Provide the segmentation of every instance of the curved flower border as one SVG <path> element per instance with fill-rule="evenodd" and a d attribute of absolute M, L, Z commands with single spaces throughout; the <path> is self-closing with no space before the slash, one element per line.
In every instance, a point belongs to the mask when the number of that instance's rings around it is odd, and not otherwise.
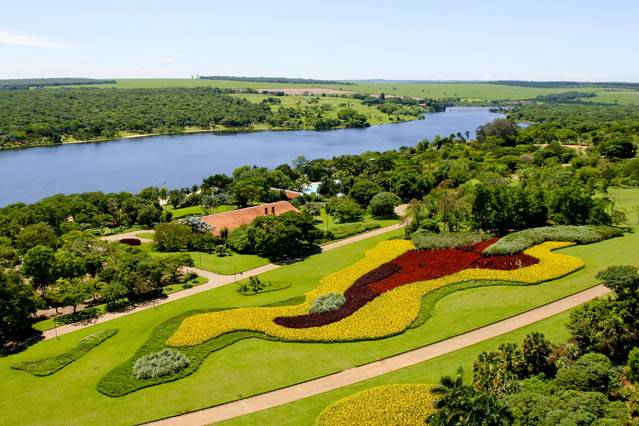
<path fill-rule="evenodd" d="M 468 269 L 441 278 L 407 284 L 384 293 L 351 315 L 337 322 L 318 327 L 300 328 L 287 328 L 273 323 L 275 317 L 300 315 L 306 313 L 313 300 L 320 295 L 329 292 L 343 292 L 359 277 L 413 248 L 412 243 L 401 240 L 381 242 L 377 247 L 366 252 L 365 258 L 348 268 L 330 275 L 323 279 L 315 290 L 307 293 L 305 303 L 296 306 L 268 308 L 245 308 L 195 315 L 185 319 L 177 330 L 166 342 L 169 347 L 194 346 L 229 332 L 242 330 L 257 331 L 283 340 L 314 342 L 351 341 L 382 338 L 403 332 L 418 316 L 422 298 L 427 293 L 448 284 L 473 280 L 492 280 L 511 281 L 532 284 L 562 277 L 584 266 L 583 261 L 571 256 L 553 253 L 553 250 L 573 245 L 565 242 L 546 242 L 523 251 L 528 255 L 539 259 L 539 263 L 514 270 Z"/>

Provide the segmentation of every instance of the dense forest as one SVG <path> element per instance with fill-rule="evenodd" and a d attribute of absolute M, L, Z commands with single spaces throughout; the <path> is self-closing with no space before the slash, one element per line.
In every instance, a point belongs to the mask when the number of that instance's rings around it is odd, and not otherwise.
<path fill-rule="evenodd" d="M 9 90 L 26 89 L 32 87 L 63 86 L 70 85 L 84 85 L 107 84 L 116 84 L 115 80 L 80 78 L 44 78 L 40 79 L 4 79 L 0 80 L 0 90 Z"/>
<path fill-rule="evenodd" d="M 301 78 L 271 77 L 253 77 L 231 76 L 199 76 L 200 79 L 216 80 L 237 81 L 251 82 L 268 83 L 297 84 L 330 84 L 349 85 L 353 85 L 353 82 L 330 80 L 309 79 Z"/>
<path fill-rule="evenodd" d="M 53 90 L 26 90 L 0 91 L 0 148 L 60 143 L 70 140 L 116 139 L 123 131 L 135 134 L 180 133 L 189 128 L 204 130 L 246 130 L 260 123 L 265 127 L 324 130 L 336 128 L 369 127 L 367 116 L 351 108 L 320 103 L 318 97 L 311 98 L 304 105 L 284 106 L 278 97 L 268 97 L 257 103 L 228 95 L 236 91 L 229 89 L 203 88 L 122 89 L 66 88 Z M 431 100 L 420 101 L 421 105 L 413 99 L 396 97 L 376 98 L 364 96 L 362 102 L 398 120 L 402 117 L 419 118 L 423 113 L 442 110 L 446 104 Z"/>

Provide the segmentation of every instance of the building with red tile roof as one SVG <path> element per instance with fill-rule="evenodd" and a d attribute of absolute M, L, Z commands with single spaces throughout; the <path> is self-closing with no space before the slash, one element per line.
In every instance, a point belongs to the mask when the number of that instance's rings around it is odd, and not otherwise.
<path fill-rule="evenodd" d="M 204 216 L 200 218 L 210 225 L 214 227 L 213 234 L 220 235 L 221 229 L 225 227 L 230 231 L 243 225 L 251 223 L 257 217 L 270 214 L 279 215 L 290 211 L 299 212 L 299 210 L 286 200 L 277 202 L 230 211 L 212 215 Z"/>
<path fill-rule="evenodd" d="M 269 188 L 274 191 L 284 191 L 284 192 L 289 200 L 292 200 L 301 196 L 305 194 L 302 192 L 295 191 L 282 189 L 273 187 Z"/>

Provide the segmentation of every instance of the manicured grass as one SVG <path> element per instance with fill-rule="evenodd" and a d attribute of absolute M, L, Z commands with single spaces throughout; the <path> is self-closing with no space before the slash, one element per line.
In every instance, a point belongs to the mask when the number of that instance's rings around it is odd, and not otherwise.
<path fill-rule="evenodd" d="M 267 259 L 254 255 L 233 253 L 232 255 L 220 256 L 204 252 L 199 252 L 191 251 L 187 253 L 192 257 L 195 267 L 224 275 L 231 275 L 259 267 L 271 262 Z M 141 247 L 148 250 L 152 256 L 160 257 L 164 257 L 175 253 L 165 253 L 155 251 L 151 243 L 143 243 Z"/>
<path fill-rule="evenodd" d="M 137 238 L 151 239 L 151 241 L 154 237 L 154 233 L 147 232 L 149 233 L 140 233 L 135 236 Z"/>
<path fill-rule="evenodd" d="M 323 231 L 327 229 L 326 223 L 328 222 L 328 230 L 332 230 L 336 226 L 341 225 L 337 223 L 335 218 L 331 215 L 327 215 L 326 211 L 323 207 L 320 214 L 314 218 L 316 227 Z M 370 215 L 366 214 L 363 219 L 360 223 L 375 223 L 380 225 L 380 227 L 384 227 L 392 225 L 398 222 L 400 218 L 383 219 L 379 219 L 375 218 Z"/>
<path fill-rule="evenodd" d="M 98 345 L 116 333 L 118 329 L 107 329 L 95 333 L 84 338 L 76 345 L 67 352 L 55 356 L 32 360 L 19 362 L 11 365 L 12 369 L 25 371 L 36 376 L 47 376 L 55 373 L 81 357 Z"/>
<path fill-rule="evenodd" d="M 560 343 L 569 339 L 569 333 L 564 326 L 570 316 L 568 311 L 503 335 L 428 361 L 371 379 L 311 397 L 216 424 L 227 426 L 259 425 L 270 426 L 314 426 L 317 418 L 322 410 L 329 405 L 343 398 L 366 389 L 382 385 L 393 384 L 417 383 L 438 384 L 441 376 L 446 375 L 454 375 L 458 366 L 462 366 L 465 372 L 464 377 L 466 384 L 472 380 L 472 363 L 481 352 L 495 350 L 503 343 L 514 342 L 521 346 L 525 336 L 533 331 L 541 331 L 550 340 L 555 343 Z"/>
<path fill-rule="evenodd" d="M 164 206 L 164 210 L 172 213 L 172 219 L 178 219 L 187 216 L 191 215 L 200 216 L 205 215 L 200 206 L 192 206 L 178 209 L 174 209 L 172 205 Z M 220 213 L 237 209 L 239 207 L 236 205 L 221 205 L 214 209 L 208 214 L 213 214 Z"/>
<path fill-rule="evenodd" d="M 259 294 L 265 293 L 282 290 L 290 287 L 292 284 L 285 282 L 274 282 L 268 281 L 263 283 L 264 287 L 256 292 L 250 288 L 246 291 L 238 291 L 238 293 L 244 296 L 253 296 Z M 249 280 L 245 279 L 237 283 L 239 284 L 244 282 L 249 283 Z"/>
<path fill-rule="evenodd" d="M 314 344 L 274 342 L 260 339 L 245 339 L 209 355 L 196 373 L 177 381 L 147 388 L 119 398 L 109 398 L 96 392 L 96 385 L 106 372 L 130 359 L 160 323 L 191 309 L 212 309 L 239 306 L 258 306 L 298 296 L 316 287 L 321 277 L 350 265 L 362 258 L 364 250 L 374 247 L 379 241 L 402 234 L 401 229 L 307 258 L 303 261 L 262 274 L 262 281 L 285 281 L 294 284 L 289 289 L 247 297 L 239 295 L 232 284 L 94 326 L 62 337 L 38 343 L 22 353 L 0 359 L 0 392 L 7 396 L 0 404 L 0 423 L 18 424 L 31 423 L 47 423 L 53 411 L 68 424 L 128 424 L 141 422 L 223 403 L 336 372 L 422 346 L 519 313 L 596 284 L 595 274 L 607 266 L 617 264 L 639 264 L 636 254 L 639 235 L 633 234 L 591 245 L 565 248 L 559 252 L 580 257 L 587 264 L 584 268 L 564 278 L 534 286 L 501 286 L 474 288 L 447 295 L 434 306 L 432 316 L 422 326 L 390 338 L 365 342 Z M 37 379 L 3 367 L 16 361 L 50 356 L 73 346 L 82 337 L 104 328 L 117 328 L 121 331 L 110 340 L 54 376 Z M 445 371 L 453 372 L 457 362 Z M 21 414 L 29 412 L 28 419 Z"/>

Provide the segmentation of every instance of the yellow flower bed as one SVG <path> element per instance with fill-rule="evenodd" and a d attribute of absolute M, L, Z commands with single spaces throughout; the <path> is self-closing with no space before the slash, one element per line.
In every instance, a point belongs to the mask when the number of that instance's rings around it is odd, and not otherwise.
<path fill-rule="evenodd" d="M 287 328 L 274 323 L 273 319 L 280 316 L 292 316 L 306 314 L 311 303 L 316 297 L 329 292 L 343 293 L 357 278 L 411 249 L 413 244 L 406 241 L 396 240 L 381 243 L 374 249 L 367 252 L 365 258 L 351 267 L 323 278 L 317 289 L 307 293 L 305 303 L 295 306 L 264 308 L 243 308 L 195 315 L 185 319 L 175 333 L 165 342 L 170 346 L 194 346 L 228 332 L 240 330 L 249 330 L 263 332 L 271 336 L 294 341 L 351 341 L 387 337 L 404 331 L 418 316 L 423 296 L 429 292 L 449 284 L 473 280 L 496 280 L 520 282 L 533 284 L 561 277 L 583 267 L 584 263 L 579 258 L 553 253 L 552 250 L 574 245 L 566 242 L 546 242 L 528 249 L 524 253 L 540 260 L 538 264 L 510 271 L 482 269 L 468 269 L 441 278 L 408 284 L 393 289 L 382 294 L 349 316 L 337 322 L 318 327 L 302 328 Z"/>
<path fill-rule="evenodd" d="M 353 425 L 366 426 L 393 426 L 424 425 L 426 418 L 436 411 L 433 406 L 433 401 L 436 399 L 432 392 L 432 386 L 425 384 L 405 384 L 380 386 L 363 391 L 342 399 L 325 408 L 320 414 L 315 426 L 349 426 Z"/>

